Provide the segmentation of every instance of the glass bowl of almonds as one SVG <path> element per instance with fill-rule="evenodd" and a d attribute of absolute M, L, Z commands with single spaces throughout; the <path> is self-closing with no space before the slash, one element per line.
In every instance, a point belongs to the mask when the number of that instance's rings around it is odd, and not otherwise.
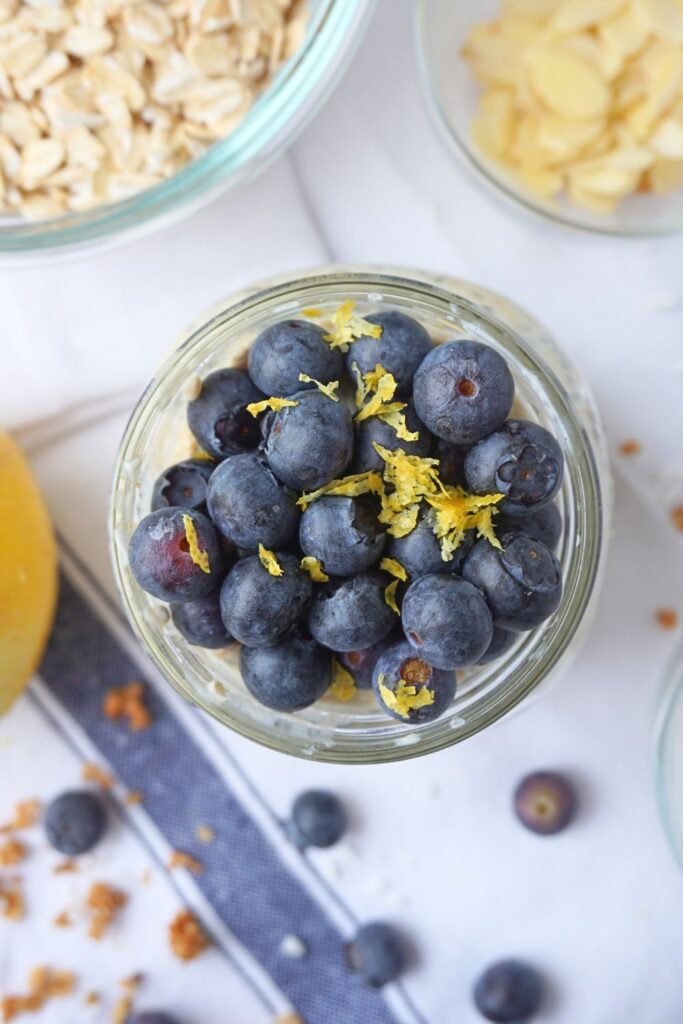
<path fill-rule="evenodd" d="M 456 5 L 449 0 L 419 0 L 418 31 L 422 73 L 435 117 L 451 148 L 497 192 L 558 223 L 607 234 L 652 235 L 683 231 L 683 3 L 679 0 L 474 0 Z"/>
<path fill-rule="evenodd" d="M 216 195 L 253 177 L 287 145 L 327 96 L 346 65 L 370 17 L 374 0 L 145 0 L 131 4 L 122 0 L 61 0 L 32 2 L 0 0 L 0 257 L 88 247 L 122 233 L 141 232 L 185 214 Z"/>

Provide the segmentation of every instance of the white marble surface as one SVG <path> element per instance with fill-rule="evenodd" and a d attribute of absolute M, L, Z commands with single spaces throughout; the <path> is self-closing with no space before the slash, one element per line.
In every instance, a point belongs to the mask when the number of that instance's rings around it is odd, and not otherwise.
<path fill-rule="evenodd" d="M 475 1023 L 468 994 L 472 978 L 486 961 L 511 953 L 528 957 L 546 970 L 555 990 L 542 1024 L 678 1024 L 683 1017 L 680 952 L 683 935 L 683 879 L 667 847 L 658 819 L 654 793 L 652 731 L 664 670 L 681 633 L 662 633 L 652 617 L 657 606 L 683 607 L 683 537 L 672 530 L 667 510 L 683 497 L 683 279 L 683 238 L 631 241 L 586 236 L 540 222 L 497 201 L 450 159 L 430 124 L 417 76 L 410 0 L 383 0 L 362 50 L 334 96 L 289 153 L 240 195 L 229 197 L 162 235 L 77 264 L 0 273 L 3 372 L 0 376 L 0 419 L 16 427 L 31 449 L 57 524 L 104 577 L 107 573 L 104 528 L 108 479 L 121 419 L 64 438 L 64 409 L 85 398 L 134 391 L 148 378 L 185 323 L 233 288 L 271 272 L 331 261 L 391 263 L 447 271 L 488 285 L 514 298 L 544 321 L 582 369 L 593 388 L 606 424 L 616 475 L 616 517 L 606 585 L 594 629 L 582 655 L 561 683 L 526 712 L 466 744 L 424 761 L 381 768 L 346 770 L 283 760 L 234 737 L 226 737 L 275 807 L 284 813 L 293 794 L 310 783 L 336 788 L 355 805 L 358 824 L 350 841 L 317 862 L 361 916 L 388 916 L 410 931 L 421 955 L 407 986 L 429 1024 Z M 566 769 L 580 779 L 584 809 L 574 828 L 554 840 L 540 840 L 520 830 L 509 812 L 510 791 L 520 775 L 543 765 Z M 41 741 L 39 723 L 22 704 L 1 726 L 0 806 L 5 810 L 16 796 L 15 769 Z M 628 462 L 615 453 L 621 440 L 639 439 L 643 455 Z M 203 1024 L 224 1024 L 224 1019 L 208 1001 Z M 200 976 L 188 973 L 185 994 L 203 991 Z M 58 412 L 41 430 L 27 425 Z M 14 949 L 12 972 L 23 956 Z"/>

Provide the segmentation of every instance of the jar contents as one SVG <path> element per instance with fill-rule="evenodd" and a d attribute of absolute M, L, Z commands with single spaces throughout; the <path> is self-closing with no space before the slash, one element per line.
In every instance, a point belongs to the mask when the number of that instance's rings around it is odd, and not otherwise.
<path fill-rule="evenodd" d="M 460 670 L 503 657 L 519 633 L 537 628 L 558 609 L 564 585 L 556 553 L 563 522 L 554 501 L 563 480 L 564 455 L 556 439 L 536 422 L 512 417 L 516 386 L 505 358 L 493 347 L 468 338 L 435 344 L 421 322 L 396 310 L 360 317 L 347 301 L 327 321 L 318 310 L 270 325 L 251 344 L 246 370 L 225 367 L 208 374 L 187 405 L 187 421 L 196 445 L 183 461 L 165 469 L 153 489 L 152 510 L 137 526 L 129 543 L 129 565 L 139 586 L 171 607 L 171 617 L 184 642 L 210 650 L 240 643 L 240 671 L 246 688 L 261 705 L 286 713 L 303 709 L 327 694 L 346 702 L 370 686 L 382 711 L 401 722 L 420 723 L 440 718 L 454 700 Z"/>

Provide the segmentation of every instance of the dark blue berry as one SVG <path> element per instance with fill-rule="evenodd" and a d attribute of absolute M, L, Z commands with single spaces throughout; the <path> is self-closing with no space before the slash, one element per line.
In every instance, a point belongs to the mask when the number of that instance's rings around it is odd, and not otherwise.
<path fill-rule="evenodd" d="M 196 600 L 170 605 L 171 617 L 176 627 L 190 645 L 211 649 L 223 648 L 234 642 L 234 638 L 227 632 L 221 616 L 219 599 L 220 591 L 216 590 L 210 594 Z"/>
<path fill-rule="evenodd" d="M 517 634 L 511 631 L 507 630 L 495 625 L 494 627 L 491 641 L 487 650 L 482 657 L 478 659 L 478 665 L 487 664 L 499 658 L 509 650 L 517 639 Z"/>
<path fill-rule="evenodd" d="M 276 551 L 276 558 L 283 571 L 283 576 L 273 576 L 265 569 L 257 555 L 250 556 L 237 562 L 227 576 L 220 592 L 220 604 L 222 617 L 227 631 L 243 645 L 255 647 L 276 644 L 293 629 L 307 609 L 311 598 L 312 584 L 309 576 L 300 569 L 298 559 L 294 556 Z"/>
<path fill-rule="evenodd" d="M 470 446 L 466 445 L 456 445 L 438 438 L 434 455 L 439 461 L 439 476 L 444 485 L 465 487 L 465 478 L 464 467 L 465 459 Z"/>
<path fill-rule="evenodd" d="M 423 661 L 408 642 L 404 641 L 387 648 L 377 661 L 373 675 L 373 688 L 382 709 L 398 720 L 421 723 L 436 720 L 447 710 L 455 695 L 457 682 L 455 672 L 435 668 Z"/>
<path fill-rule="evenodd" d="M 340 476 L 350 463 L 353 453 L 354 435 L 351 414 L 342 401 L 334 401 L 316 389 L 296 392 L 289 397 L 298 403 L 267 414 L 262 421 L 263 441 L 262 448 L 273 471 L 284 484 L 299 490 L 314 490 Z"/>
<path fill-rule="evenodd" d="M 209 483 L 207 499 L 209 514 L 221 534 L 240 548 L 256 551 L 261 543 L 268 549 L 280 548 L 296 536 L 298 530 L 300 515 L 294 496 L 275 476 L 261 455 L 250 453 L 228 459 L 216 469 Z"/>
<path fill-rule="evenodd" d="M 407 441 L 398 437 L 394 428 L 377 417 L 371 417 L 360 422 L 356 429 L 356 444 L 354 464 L 354 472 L 365 472 L 371 470 L 384 471 L 384 461 L 374 447 L 375 443 L 391 451 L 401 448 L 406 454 L 427 457 L 430 452 L 432 439 L 429 432 L 419 419 L 411 405 L 407 405 L 404 411 L 407 430 L 413 433 L 417 432 L 419 436 L 417 440 Z"/>
<path fill-rule="evenodd" d="M 58 851 L 68 856 L 77 856 L 91 850 L 101 839 L 106 827 L 106 811 L 102 802 L 92 791 L 67 791 L 54 799 L 48 806 L 45 817 L 45 828 L 48 841 Z"/>
<path fill-rule="evenodd" d="M 532 1018 L 540 1008 L 543 996 L 543 989 L 540 976 L 534 969 L 523 963 L 516 960 L 504 960 L 490 966 L 481 976 L 477 982 L 474 991 L 474 1002 L 481 1015 L 494 1024 L 522 1024 Z"/>
<path fill-rule="evenodd" d="M 541 543 L 520 532 L 512 532 L 499 536 L 503 549 L 496 549 L 485 540 L 478 541 L 467 556 L 462 571 L 463 577 L 484 593 L 496 624 L 508 630 L 525 631 L 537 627 L 556 611 L 561 601 L 563 589 L 560 565 L 552 552 Z"/>
<path fill-rule="evenodd" d="M 346 356 L 347 369 L 351 380 L 355 379 L 354 362 L 362 375 L 371 372 L 379 364 L 393 376 L 398 385 L 396 395 L 401 397 L 409 394 L 415 372 L 424 358 L 432 349 L 432 342 L 429 334 L 422 324 L 403 313 L 395 311 L 372 314 L 366 317 L 368 321 L 382 327 L 382 335 L 378 338 L 364 336 L 352 343 Z"/>
<path fill-rule="evenodd" d="M 178 1019 L 163 1012 L 155 1011 L 147 1011 L 142 1013 L 134 1015 L 127 1020 L 126 1024 L 179 1024 Z"/>
<path fill-rule="evenodd" d="M 450 670 L 476 663 L 485 652 L 491 641 L 493 627 L 491 614 L 481 591 L 459 577 L 447 575 L 426 575 L 412 583 L 405 595 L 402 607 L 402 622 L 406 637 L 416 652 L 431 665 L 441 669 Z"/>
<path fill-rule="evenodd" d="M 465 340 L 448 342 L 435 348 L 424 360 L 416 372 L 413 384 L 413 401 L 418 415 L 432 433 L 445 440 L 458 445 L 473 444 L 499 428 L 509 415 L 514 399 L 514 382 L 505 359 L 489 346 L 476 341 Z"/>
<path fill-rule="evenodd" d="M 301 849 L 311 846 L 322 848 L 327 848 L 335 844 L 344 834 L 348 825 L 347 814 L 341 801 L 332 793 L 320 790 L 310 790 L 302 793 L 297 797 L 293 805 L 290 820 L 287 824 L 287 831 L 293 842 Z"/>
<path fill-rule="evenodd" d="M 422 509 L 416 526 L 409 534 L 399 538 L 389 537 L 387 555 L 400 562 L 413 580 L 428 574 L 450 573 L 456 571 L 462 563 L 467 545 L 463 542 L 450 560 L 443 561 L 440 544 L 430 524 L 430 511 Z"/>
<path fill-rule="evenodd" d="M 248 359 L 249 374 L 258 388 L 269 396 L 287 396 L 309 387 L 314 388 L 316 384 L 306 385 L 299 381 L 299 374 L 305 374 L 324 384 L 340 380 L 343 372 L 343 360 L 340 352 L 331 348 L 324 340 L 325 330 L 309 321 L 287 320 L 273 325 L 262 332 L 257 338 L 250 349 Z"/>
<path fill-rule="evenodd" d="M 350 968 L 362 978 L 365 983 L 375 988 L 379 988 L 396 979 L 402 974 L 407 964 L 407 956 L 403 940 L 394 928 L 381 922 L 373 922 L 360 927 L 353 940 L 347 947 L 347 958 Z"/>
<path fill-rule="evenodd" d="M 386 604 L 384 594 L 387 584 L 386 580 L 378 573 L 366 573 L 342 580 L 333 580 L 316 588 L 314 599 L 308 618 L 308 625 L 311 633 L 318 642 L 336 652 L 359 650 L 376 645 L 386 636 L 394 625 L 395 613 Z"/>
<path fill-rule="evenodd" d="M 541 542 L 552 551 L 556 551 L 562 534 L 563 525 L 562 516 L 557 505 L 553 503 L 544 506 L 523 516 L 507 516 L 503 514 L 498 517 L 495 523 L 496 530 L 502 532 L 512 530 L 518 530 Z"/>
<path fill-rule="evenodd" d="M 140 523 L 131 537 L 128 554 L 131 571 L 140 586 L 155 597 L 168 602 L 180 602 L 205 596 L 219 585 L 225 570 L 226 558 L 219 536 L 209 518 L 195 510 L 173 507 L 149 513 Z"/>
<path fill-rule="evenodd" d="M 350 672 L 358 688 L 365 690 L 371 689 L 374 668 L 379 658 L 393 640 L 394 636 L 394 629 L 382 641 L 368 648 L 339 653 L 338 660 L 346 670 Z M 402 637 L 402 632 L 398 631 Z"/>
<path fill-rule="evenodd" d="M 561 774 L 551 771 L 539 771 L 525 777 L 518 786 L 514 795 L 514 810 L 520 822 L 533 832 L 542 835 L 554 835 L 568 826 L 575 816 L 577 804 L 575 792 L 569 780 Z"/>
<path fill-rule="evenodd" d="M 196 509 L 205 512 L 206 497 L 208 481 L 217 464 L 211 459 L 188 459 L 168 467 L 157 479 L 154 486 L 151 506 L 153 511 L 172 506 Z"/>
<path fill-rule="evenodd" d="M 311 504 L 302 516 L 299 531 L 300 545 L 305 555 L 315 557 L 320 560 L 326 573 L 339 576 L 350 576 L 366 570 L 378 560 L 385 546 L 385 536 L 372 503 L 366 499 L 337 496 L 323 497 Z"/>
<path fill-rule="evenodd" d="M 476 494 L 503 493 L 506 499 L 497 507 L 506 515 L 523 516 L 550 502 L 557 492 L 562 482 L 564 458 L 556 439 L 540 425 L 525 420 L 510 420 L 502 428 L 486 437 L 470 450 L 464 463 L 468 489 Z"/>
<path fill-rule="evenodd" d="M 263 396 L 246 373 L 233 369 L 222 369 L 212 373 L 204 379 L 201 394 L 187 405 L 187 418 L 189 427 L 202 449 L 215 458 L 220 459 L 254 449 L 260 441 L 260 432 L 258 422 L 246 409 L 249 404 L 261 400 Z"/>
<path fill-rule="evenodd" d="M 312 704 L 325 693 L 331 683 L 332 661 L 330 653 L 308 638 L 295 633 L 276 646 L 254 648 L 242 647 L 240 654 L 240 667 L 243 680 L 248 690 L 258 702 L 272 709 L 287 712 L 300 710 Z"/>

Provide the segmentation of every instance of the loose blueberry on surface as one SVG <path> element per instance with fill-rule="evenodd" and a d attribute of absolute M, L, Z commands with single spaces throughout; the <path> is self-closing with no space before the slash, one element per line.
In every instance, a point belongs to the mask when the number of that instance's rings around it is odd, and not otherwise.
<path fill-rule="evenodd" d="M 257 420 L 246 410 L 249 404 L 261 400 L 263 396 L 246 373 L 233 369 L 222 369 L 213 372 L 204 379 L 200 396 L 188 403 L 187 418 L 189 427 L 202 449 L 218 460 L 254 449 L 260 441 L 260 432 Z"/>
<path fill-rule="evenodd" d="M 518 530 L 541 542 L 552 551 L 556 551 L 562 534 L 563 524 L 562 516 L 556 504 L 549 504 L 521 517 L 512 517 L 501 515 L 495 525 L 498 532 L 513 530 Z"/>
<path fill-rule="evenodd" d="M 428 574 L 453 573 L 462 565 L 466 552 L 471 545 L 463 541 L 451 559 L 443 561 L 440 544 L 433 531 L 429 518 L 429 510 L 422 509 L 415 529 L 403 537 L 398 538 L 390 537 L 387 548 L 387 555 L 401 563 L 413 580 Z"/>
<path fill-rule="evenodd" d="M 457 576 L 431 574 L 422 577 L 411 584 L 404 598 L 402 608 L 402 624 L 407 639 L 419 656 L 436 668 L 451 670 L 476 663 L 488 648 L 492 638 L 493 626 L 491 614 L 482 593 L 474 586 Z"/>
<path fill-rule="evenodd" d="M 492 638 L 488 648 L 482 657 L 478 660 L 477 664 L 481 665 L 486 664 L 498 659 L 509 650 L 517 639 L 517 634 L 494 624 Z"/>
<path fill-rule="evenodd" d="M 374 448 L 374 442 L 392 452 L 400 447 L 406 454 L 424 457 L 429 455 L 432 441 L 430 433 L 418 418 L 411 404 L 403 410 L 408 431 L 419 434 L 418 440 L 407 441 L 398 437 L 394 428 L 375 416 L 360 422 L 356 428 L 356 443 L 354 465 L 354 472 L 365 472 L 371 470 L 382 472 L 384 468 L 384 461 Z"/>
<path fill-rule="evenodd" d="M 317 558 L 322 564 L 326 573 L 339 576 L 350 576 L 364 571 L 377 562 L 385 546 L 385 536 L 372 503 L 367 499 L 336 496 L 327 497 L 323 496 L 311 505 L 302 515 L 299 532 L 300 545 L 305 555 Z"/>
<path fill-rule="evenodd" d="M 450 705 L 455 695 L 457 682 L 455 672 L 435 668 L 423 661 L 408 642 L 404 641 L 388 647 L 377 661 L 373 674 L 373 688 L 378 701 L 383 710 L 399 721 L 417 723 L 432 721 L 441 716 Z M 386 691 L 394 697 L 393 701 Z"/>
<path fill-rule="evenodd" d="M 91 850 L 101 839 L 106 827 L 106 813 L 104 805 L 94 793 L 84 790 L 65 792 L 53 800 L 47 808 L 45 819 L 45 828 L 48 841 L 58 851 L 68 856 L 77 856 Z"/>
<path fill-rule="evenodd" d="M 299 404 L 268 413 L 262 421 L 263 442 L 262 449 L 273 472 L 286 485 L 299 490 L 312 491 L 342 475 L 352 459 L 354 439 L 353 424 L 350 412 L 342 401 L 334 401 L 316 389 L 297 392 L 288 397 Z"/>
<path fill-rule="evenodd" d="M 128 1019 L 126 1024 L 179 1024 L 178 1019 L 163 1012 L 155 1011 L 147 1011 L 139 1014 L 136 1014 Z"/>
<path fill-rule="evenodd" d="M 219 649 L 227 646 L 234 642 L 234 638 L 227 632 L 220 612 L 220 591 L 216 590 L 202 598 L 170 606 L 171 617 L 175 626 L 190 645 L 211 649 Z"/>
<path fill-rule="evenodd" d="M 377 988 L 397 979 L 405 970 L 407 957 L 402 938 L 395 929 L 385 923 L 373 922 L 360 927 L 353 940 L 346 947 L 348 964 L 368 985 Z"/>
<path fill-rule="evenodd" d="M 447 485 L 465 487 L 464 462 L 470 446 L 466 445 L 456 445 L 439 438 L 437 441 L 434 456 L 439 459 L 439 475 L 442 482 Z"/>
<path fill-rule="evenodd" d="M 341 801 L 331 792 L 319 790 L 310 790 L 302 793 L 297 797 L 293 805 L 290 820 L 287 824 L 287 831 L 293 842 L 301 849 L 311 846 L 322 848 L 331 847 L 342 837 L 348 826 L 347 814 Z"/>
<path fill-rule="evenodd" d="M 462 571 L 463 578 L 482 591 L 491 610 L 495 624 L 509 630 L 526 631 L 538 626 L 556 611 L 562 599 L 563 587 L 560 565 L 555 556 L 546 546 L 521 532 L 512 532 L 498 536 L 503 550 L 496 549 L 486 540 L 478 541 L 467 556 Z"/>
<path fill-rule="evenodd" d="M 538 509 L 552 500 L 562 484 L 564 459 L 561 448 L 553 436 L 538 424 L 523 420 L 510 420 L 498 430 L 483 439 L 468 452 L 465 462 L 465 472 L 468 489 L 476 494 L 501 493 L 506 496 L 498 509 L 507 516 L 522 516 Z"/>
<path fill-rule="evenodd" d="M 490 347 L 479 342 L 464 340 L 448 342 L 433 349 L 426 357 L 416 372 L 413 384 L 413 400 L 418 416 L 437 437 L 457 445 L 473 444 L 499 428 L 509 415 L 514 399 L 514 382 L 505 359 Z"/>
<path fill-rule="evenodd" d="M 209 514 L 221 534 L 240 548 L 256 551 L 261 543 L 268 549 L 281 548 L 294 538 L 298 530 L 300 515 L 294 496 L 276 477 L 262 456 L 255 454 L 246 454 L 226 460 L 216 469 L 209 483 L 207 499 Z"/>
<path fill-rule="evenodd" d="M 294 627 L 305 612 L 311 600 L 312 584 L 309 576 L 300 569 L 298 559 L 294 556 L 277 551 L 275 555 L 283 572 L 283 576 L 273 576 L 265 569 L 257 555 L 250 556 L 237 562 L 227 576 L 220 591 L 220 607 L 226 630 L 243 645 L 255 647 L 275 644 L 282 640 Z"/>
<path fill-rule="evenodd" d="M 341 580 L 333 580 L 316 588 L 314 599 L 308 615 L 308 626 L 313 637 L 320 643 L 336 652 L 360 650 L 375 645 L 388 635 L 394 624 L 395 614 L 386 604 L 384 595 L 386 580 L 378 573 L 368 573 Z"/>
<path fill-rule="evenodd" d="M 332 658 L 330 653 L 312 640 L 298 633 L 293 633 L 283 642 L 274 646 L 254 648 L 242 647 L 240 654 L 240 668 L 243 680 L 248 690 L 258 702 L 274 710 L 289 712 L 300 710 L 312 704 L 322 696 L 329 687 L 332 675 Z"/>
<path fill-rule="evenodd" d="M 476 983 L 474 991 L 474 1002 L 481 1015 L 494 1024 L 522 1024 L 532 1018 L 540 1008 L 543 997 L 543 988 L 540 976 L 533 968 L 519 961 L 510 959 L 495 963 L 484 972 Z"/>
<path fill-rule="evenodd" d="M 149 593 L 163 601 L 180 602 L 205 596 L 217 587 L 224 573 L 226 558 L 220 539 L 211 521 L 202 513 L 192 509 L 172 507 L 153 512 L 144 517 L 131 537 L 128 554 L 131 571 L 139 585 Z"/>
<path fill-rule="evenodd" d="M 559 773 L 550 771 L 539 771 L 526 776 L 519 784 L 514 795 L 514 810 L 520 822 L 532 831 L 540 835 L 554 835 L 566 828 L 574 818 L 577 806 L 576 794 L 569 780 Z"/>
<path fill-rule="evenodd" d="M 173 506 L 195 509 L 205 512 L 206 497 L 208 481 L 217 464 L 211 459 L 194 459 L 188 459 L 168 467 L 157 479 L 154 486 L 151 505 L 152 511 Z"/>
<path fill-rule="evenodd" d="M 379 658 L 393 640 L 394 629 L 382 641 L 368 648 L 339 653 L 338 660 L 343 667 L 351 673 L 358 689 L 368 690 L 372 688 L 372 679 L 375 666 Z M 403 636 L 399 629 L 400 636 Z"/>
<path fill-rule="evenodd" d="M 331 348 L 324 340 L 325 330 L 313 323 L 299 320 L 287 320 L 273 325 L 262 332 L 253 343 L 248 356 L 248 367 L 250 376 L 258 388 L 267 395 L 283 397 L 316 385 L 304 385 L 299 380 L 299 375 L 303 373 L 324 384 L 341 379 L 343 371 L 343 360 L 340 352 Z"/>
<path fill-rule="evenodd" d="M 346 363 L 349 376 L 354 379 L 353 363 L 357 366 L 361 374 L 370 373 L 379 364 L 394 377 L 398 385 L 396 395 L 400 397 L 409 393 L 412 380 L 418 367 L 433 346 L 429 333 L 418 321 L 398 311 L 375 313 L 365 317 L 369 322 L 382 327 L 382 335 L 378 338 L 363 336 L 352 344 L 346 356 Z"/>

